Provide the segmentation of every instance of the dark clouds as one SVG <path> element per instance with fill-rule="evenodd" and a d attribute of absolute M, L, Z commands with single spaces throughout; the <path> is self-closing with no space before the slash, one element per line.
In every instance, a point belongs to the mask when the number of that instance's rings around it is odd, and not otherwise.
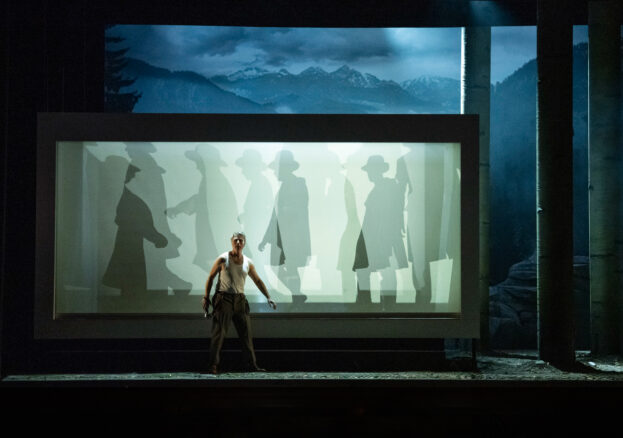
<path fill-rule="evenodd" d="M 492 83 L 500 82 L 530 60 L 536 57 L 536 26 L 522 26 L 520 27 L 496 27 L 492 28 L 491 39 L 491 79 Z"/>
<path fill-rule="evenodd" d="M 176 27 L 180 30 L 176 33 L 179 35 L 178 46 L 185 53 L 191 56 L 204 55 L 206 54 L 223 56 L 233 54 L 241 42 L 249 39 L 249 33 L 248 28 L 238 27 L 193 27 L 188 28 Z"/>
<path fill-rule="evenodd" d="M 285 28 L 123 25 L 111 28 L 107 34 L 124 37 L 123 46 L 130 48 L 128 55 L 171 70 L 191 70 L 209 76 L 216 74 L 227 74 L 249 66 L 272 69 L 285 68 L 294 73 L 312 65 L 321 67 L 329 71 L 345 64 L 382 78 L 400 81 L 424 75 L 446 76 L 458 79 L 460 70 L 460 28 Z M 492 82 L 501 81 L 536 55 L 536 31 L 534 27 L 494 27 L 492 31 Z M 576 41 L 583 38 L 581 29 L 576 32 Z"/>
<path fill-rule="evenodd" d="M 168 40 L 167 36 L 162 30 L 162 26 L 134 25 L 118 25 L 107 30 L 106 34 L 110 36 L 118 36 L 125 39 L 118 45 L 129 48 L 128 55 L 151 63 L 157 66 L 163 67 L 168 64 L 161 60 L 172 60 L 179 56 L 179 50 Z"/>
<path fill-rule="evenodd" d="M 534 56 L 536 48 L 536 27 L 532 26 L 523 26 L 519 27 L 492 27 L 492 48 L 500 53 L 512 53 L 521 56 Z"/>
<path fill-rule="evenodd" d="M 507 27 L 493 27 L 491 39 L 492 48 L 491 59 L 491 79 L 493 83 L 504 79 L 527 62 L 536 58 L 536 41 L 537 35 L 535 26 L 509 26 Z M 587 26 L 574 26 L 573 39 L 574 44 L 587 41 Z"/>
<path fill-rule="evenodd" d="M 195 28 L 180 28 L 176 30 L 184 36 L 184 41 L 187 46 L 188 53 L 206 55 L 219 55 L 232 54 L 240 47 L 255 49 L 267 65 L 282 66 L 288 62 L 311 61 L 321 62 L 326 60 L 350 63 L 372 57 L 386 57 L 392 54 L 392 47 L 387 40 L 384 29 L 332 29 L 310 28 L 221 28 L 207 27 L 198 33 Z"/>
<path fill-rule="evenodd" d="M 196 57 L 231 56 L 237 53 L 254 53 L 254 58 L 270 66 L 281 67 L 290 63 L 315 61 L 316 62 L 331 61 L 345 63 L 350 63 L 369 58 L 387 57 L 395 53 L 383 29 L 330 29 L 308 28 L 276 28 L 177 26 L 118 26 L 110 30 L 110 34 L 124 36 L 134 56 L 149 56 L 152 60 L 158 57 L 166 60 L 175 54 Z"/>
<path fill-rule="evenodd" d="M 395 53 L 395 49 L 389 41 L 383 29 L 295 29 L 292 33 L 295 37 L 295 45 L 298 45 L 303 53 L 309 55 L 311 59 L 316 60 L 326 59 L 343 63 L 352 63 L 368 58 L 388 57 Z"/>

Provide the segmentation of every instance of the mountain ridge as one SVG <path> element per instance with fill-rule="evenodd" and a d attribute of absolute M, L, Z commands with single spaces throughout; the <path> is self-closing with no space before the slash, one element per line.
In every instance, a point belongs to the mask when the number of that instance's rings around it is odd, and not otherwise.
<path fill-rule="evenodd" d="M 134 112 L 161 112 L 180 113 L 203 112 L 241 113 L 270 113 L 275 111 L 270 105 L 261 105 L 251 100 L 222 89 L 203 75 L 190 71 L 171 71 L 167 69 L 154 66 L 144 61 L 133 58 L 127 58 L 127 63 L 124 71 L 126 75 L 136 79 L 132 87 L 141 90 L 142 96 L 134 107 Z"/>
<path fill-rule="evenodd" d="M 280 112 L 307 113 L 323 112 L 332 113 L 338 112 L 355 113 L 395 113 L 450 112 L 447 105 L 440 104 L 434 98 L 426 99 L 408 92 L 395 81 L 383 80 L 369 73 L 363 73 L 345 64 L 333 71 L 329 72 L 318 66 L 311 66 L 296 74 L 271 71 L 252 77 L 245 77 L 238 71 L 228 75 L 217 75 L 210 77 L 211 81 L 223 89 L 262 104 L 268 104 L 276 108 Z"/>

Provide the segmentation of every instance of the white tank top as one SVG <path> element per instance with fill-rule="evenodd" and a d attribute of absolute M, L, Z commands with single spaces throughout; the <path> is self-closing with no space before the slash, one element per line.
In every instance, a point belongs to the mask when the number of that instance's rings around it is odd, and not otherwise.
<path fill-rule="evenodd" d="M 225 259 L 225 269 L 220 270 L 219 279 L 219 284 L 218 291 L 222 292 L 237 293 L 244 293 L 244 287 L 246 278 L 249 270 L 249 266 L 252 262 L 250 259 L 243 255 L 243 264 L 238 264 L 230 260 L 229 251 L 220 255 L 219 257 Z"/>

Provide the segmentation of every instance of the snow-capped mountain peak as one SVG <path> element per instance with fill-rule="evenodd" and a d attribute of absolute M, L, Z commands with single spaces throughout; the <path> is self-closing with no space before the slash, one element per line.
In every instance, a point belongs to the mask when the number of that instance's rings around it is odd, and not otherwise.
<path fill-rule="evenodd" d="M 256 67 L 247 67 L 247 68 L 235 72 L 231 74 L 227 75 L 227 79 L 232 82 L 234 81 L 252 79 L 269 73 L 268 70 Z"/>
<path fill-rule="evenodd" d="M 319 67 L 308 67 L 308 68 L 302 71 L 299 75 L 300 76 L 325 76 L 329 74 L 326 71 Z"/>
<path fill-rule="evenodd" d="M 401 83 L 401 86 L 406 89 L 407 89 L 413 86 L 425 86 L 427 87 L 444 85 L 448 83 L 454 82 L 456 81 L 450 78 L 437 76 L 427 75 L 423 75 L 413 79 L 407 80 Z"/>
<path fill-rule="evenodd" d="M 366 73 L 365 76 L 358 71 L 346 65 L 344 65 L 331 73 L 331 76 L 340 80 L 347 81 L 352 85 L 356 87 L 365 88 L 370 88 L 378 86 L 380 80 L 374 76 Z"/>

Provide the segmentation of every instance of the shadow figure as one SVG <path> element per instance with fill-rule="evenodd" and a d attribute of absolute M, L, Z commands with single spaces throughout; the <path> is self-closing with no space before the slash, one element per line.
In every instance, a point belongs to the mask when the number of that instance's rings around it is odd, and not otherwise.
<path fill-rule="evenodd" d="M 347 213 L 344 208 L 344 192 L 345 178 L 339 156 L 329 149 L 327 144 L 317 144 L 313 150 L 313 159 L 317 163 L 307 175 L 307 183 L 309 188 L 310 208 L 310 231 L 314 238 L 314 261 L 320 275 L 320 281 L 317 287 L 322 292 L 339 293 L 342 297 L 336 296 L 341 304 L 345 302 L 344 284 L 340 270 L 340 241 L 347 222 Z M 348 261 L 347 269 L 353 277 L 353 287 L 354 285 L 354 274 L 352 270 L 352 256 Z M 333 309 L 338 311 L 338 303 L 333 303 Z M 354 298 L 354 288 L 352 294 Z"/>
<path fill-rule="evenodd" d="M 147 276 L 146 261 L 144 249 L 144 239 L 152 243 L 157 248 L 163 248 L 167 246 L 168 242 L 165 236 L 157 231 L 154 225 L 151 211 L 145 202 L 126 186 L 140 170 L 135 166 L 131 164 L 127 167 L 123 191 L 117 206 L 115 221 L 118 227 L 112 254 L 102 280 L 102 284 L 115 288 L 120 289 L 122 298 L 144 298 L 147 290 Z"/>
<path fill-rule="evenodd" d="M 374 185 L 365 202 L 365 212 L 359 237 L 357 241 L 355 257 L 353 268 L 357 275 L 357 296 L 356 303 L 363 306 L 371 304 L 370 289 L 370 276 L 372 272 L 378 272 L 381 276 L 381 306 L 383 310 L 390 310 L 395 307 L 397 282 L 396 275 L 396 269 L 408 266 L 407 258 L 402 237 L 402 233 L 404 229 L 403 210 L 403 201 L 396 180 L 382 177 L 389 170 L 389 166 L 380 155 L 372 155 L 362 168 L 368 175 L 369 179 Z M 393 254 L 398 266 L 392 266 L 391 260 Z"/>
<path fill-rule="evenodd" d="M 411 144 L 409 152 L 398 159 L 396 167 L 396 179 L 401 195 L 406 196 L 408 259 L 411 263 L 412 280 L 416 293 L 415 303 L 419 306 L 431 306 L 432 293 L 431 288 L 431 263 L 446 256 L 445 248 L 441 248 L 442 226 L 442 212 L 444 196 L 444 153 L 442 148 L 434 146 L 419 147 Z"/>
<path fill-rule="evenodd" d="M 102 283 L 102 278 L 108 267 L 115 244 L 118 226 L 116 222 L 117 212 L 117 207 L 124 191 L 129 162 L 127 158 L 116 155 L 110 155 L 101 160 L 91 151 L 99 149 L 97 143 L 85 144 L 89 152 L 86 156 L 86 169 L 85 173 L 88 180 L 88 193 L 87 200 L 89 204 L 88 211 L 92 212 L 93 216 L 88 218 L 93 227 L 90 238 L 94 241 L 93 246 L 96 250 L 96 264 L 97 274 L 93 288 L 97 290 L 99 295 L 107 295 L 107 290 L 99 287 Z"/>
<path fill-rule="evenodd" d="M 195 215 L 195 227 L 196 253 L 192 263 L 209 273 L 214 261 L 220 253 L 217 247 L 222 246 L 222 242 L 217 242 L 214 236 L 227 236 L 231 234 L 231 230 L 238 228 L 238 217 L 235 194 L 227 179 L 220 169 L 228 165 L 221 159 L 219 151 L 213 146 L 208 144 L 198 144 L 194 150 L 185 151 L 185 157 L 194 162 L 201 177 L 196 193 L 172 207 L 166 209 L 166 215 L 170 218 L 174 218 L 179 214 Z"/>
<path fill-rule="evenodd" d="M 269 166 L 275 173 L 281 184 L 276 197 L 270 221 L 258 249 L 262 252 L 266 244 L 271 244 L 270 262 L 272 266 L 279 266 L 278 276 L 292 294 L 293 308 L 298 308 L 306 301 L 307 296 L 301 293 L 301 281 L 298 268 L 306 266 L 311 255 L 311 248 L 308 205 L 309 200 L 307 187 L 304 179 L 293 174 L 300 164 L 294 160 L 292 152 L 288 150 L 281 150 Z"/>
<path fill-rule="evenodd" d="M 207 188 L 205 164 L 199 155 L 196 150 L 185 151 L 185 157 L 194 162 L 201 176 L 197 191 L 198 192 L 174 206 L 166 209 L 167 218 L 174 219 L 178 214 L 195 215 L 196 252 L 192 262 L 204 270 L 204 271 L 209 272 L 211 260 L 209 256 L 217 251 L 211 226 L 208 213 L 207 196 Z"/>
<path fill-rule="evenodd" d="M 140 170 L 130 182 L 126 183 L 129 189 L 146 203 L 153 216 L 153 227 L 166 238 L 168 244 L 162 248 L 157 248 L 149 246 L 145 247 L 145 256 L 147 268 L 147 288 L 152 294 L 167 296 L 170 288 L 176 296 L 188 295 L 192 288 L 192 284 L 180 278 L 167 267 L 167 260 L 179 257 L 179 248 L 182 242 L 170 229 L 165 212 L 167 203 L 163 175 L 166 171 L 159 166 L 153 156 L 156 151 L 155 146 L 149 142 L 128 142 L 125 147 L 130 159 L 130 165 L 136 166 Z"/>
<path fill-rule="evenodd" d="M 357 296 L 357 287 L 356 276 L 353 270 L 353 261 L 355 258 L 357 241 L 361 231 L 361 223 L 358 215 L 355 190 L 352 181 L 354 172 L 360 172 L 360 167 L 354 154 L 346 159 L 344 166 L 345 172 L 342 197 L 346 219 L 339 241 L 337 269 L 341 274 L 341 284 L 345 302 L 350 302 L 355 300 Z"/>
<path fill-rule="evenodd" d="M 257 150 L 248 149 L 234 162 L 241 170 L 243 176 L 250 184 L 243 206 L 243 210 L 239 215 L 238 220 L 249 242 L 261 242 L 262 238 L 271 218 L 273 195 L 271 185 L 263 172 L 267 167 L 263 161 L 261 155 Z M 252 260 L 260 278 L 268 278 L 265 271 L 265 266 L 271 263 L 265 253 L 257 252 L 249 246 L 245 249 Z"/>

